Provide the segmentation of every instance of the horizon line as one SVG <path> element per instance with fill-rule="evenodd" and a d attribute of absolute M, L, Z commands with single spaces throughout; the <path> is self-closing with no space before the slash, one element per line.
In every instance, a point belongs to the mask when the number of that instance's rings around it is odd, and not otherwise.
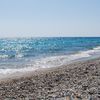
<path fill-rule="evenodd" d="M 17 36 L 15 37 L 0 37 L 0 39 L 4 39 L 8 38 L 6 39 L 15 38 L 94 38 L 92 37 L 96 38 L 100 38 L 100 36 L 23 36 L 19 37 L 21 36 Z"/>

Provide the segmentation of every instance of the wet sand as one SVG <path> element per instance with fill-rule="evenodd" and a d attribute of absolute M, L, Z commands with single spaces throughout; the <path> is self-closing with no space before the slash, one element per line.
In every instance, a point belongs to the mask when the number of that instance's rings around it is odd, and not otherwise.
<path fill-rule="evenodd" d="M 20 75 L 16 75 L 8 78 L 6 77 L 5 79 L 1 79 L 0 86 L 0 100 L 64 100 L 60 98 L 65 98 L 68 96 L 74 98 L 78 98 L 78 100 L 82 100 L 82 98 L 89 100 L 91 98 L 93 98 L 93 100 L 100 100 L 100 58 L 96 59 L 94 59 L 86 61 L 75 62 L 71 64 L 65 66 L 55 67 L 57 68 L 42 69 L 38 71 L 32 72 L 23 73 Z"/>

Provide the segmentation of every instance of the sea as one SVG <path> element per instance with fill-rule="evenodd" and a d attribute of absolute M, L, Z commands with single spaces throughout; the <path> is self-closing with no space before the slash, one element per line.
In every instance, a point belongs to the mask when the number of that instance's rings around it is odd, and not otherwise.
<path fill-rule="evenodd" d="M 28 71 L 37 70 L 45 68 L 57 67 L 60 66 L 65 65 L 73 61 L 85 59 L 90 59 L 94 57 L 100 57 L 100 37 L 35 37 L 33 38 L 1 38 L 0 41 L 0 75 L 5 75 L 17 73 L 20 73 Z"/>

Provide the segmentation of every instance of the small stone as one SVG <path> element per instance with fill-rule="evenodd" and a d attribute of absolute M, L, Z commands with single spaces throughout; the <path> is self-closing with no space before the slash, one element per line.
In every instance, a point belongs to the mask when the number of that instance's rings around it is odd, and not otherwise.
<path fill-rule="evenodd" d="M 89 91 L 90 96 L 91 95 L 96 93 L 97 92 L 96 88 L 91 88 Z"/>

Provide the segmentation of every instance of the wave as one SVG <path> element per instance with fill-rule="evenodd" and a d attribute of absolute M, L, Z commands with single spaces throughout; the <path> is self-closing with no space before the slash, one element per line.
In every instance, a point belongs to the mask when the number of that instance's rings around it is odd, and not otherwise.
<path fill-rule="evenodd" d="M 77 53 L 68 55 L 64 55 L 54 56 L 42 58 L 35 61 L 34 62 L 34 66 L 35 64 L 38 68 L 38 66 L 42 68 L 54 67 L 64 65 L 72 61 L 77 60 L 83 58 L 90 58 L 94 56 L 100 56 L 100 47 L 96 47 L 90 50 L 84 51 L 80 51 Z"/>
<path fill-rule="evenodd" d="M 89 54 L 90 56 L 94 56 L 95 55 L 100 54 L 100 46 L 96 47 L 93 48 L 93 49 L 85 51 L 82 51 L 82 53 Z"/>
<path fill-rule="evenodd" d="M 65 55 L 61 55 L 48 57 L 37 59 L 32 61 L 32 63 L 30 64 L 25 65 L 25 67 L 23 68 L 9 69 L 0 69 L 0 75 L 5 75 L 17 73 L 20 73 L 28 71 L 37 70 L 41 68 L 47 68 L 56 67 L 68 64 L 69 62 L 83 58 L 90 58 L 88 57 L 92 58 L 90 57 L 94 56 L 98 55 L 96 56 L 100 55 L 100 46 L 98 47 L 96 47 L 90 50 L 84 51 L 79 51 L 79 52 L 75 54 Z M 19 55 L 19 57 L 22 57 L 22 55 Z"/>
<path fill-rule="evenodd" d="M 0 55 L 0 59 L 9 59 L 16 58 L 20 58 L 24 57 L 24 55 L 20 53 L 19 54 L 13 55 L 1 54 Z"/>
<path fill-rule="evenodd" d="M 10 74 L 23 72 L 30 71 L 38 69 L 39 68 L 26 67 L 27 68 L 14 69 L 0 69 L 0 76 L 1 74 L 6 75 L 6 74 L 9 75 Z"/>
<path fill-rule="evenodd" d="M 100 46 L 98 46 L 93 49 L 95 50 L 100 50 Z"/>
<path fill-rule="evenodd" d="M 8 58 L 8 55 L 0 55 L 0 57 L 1 59 Z"/>

